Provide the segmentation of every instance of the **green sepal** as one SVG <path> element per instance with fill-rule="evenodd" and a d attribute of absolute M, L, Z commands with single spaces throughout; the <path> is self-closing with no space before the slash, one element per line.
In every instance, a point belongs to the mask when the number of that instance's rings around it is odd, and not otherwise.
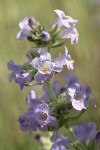
<path fill-rule="evenodd" d="M 23 72 L 32 72 L 36 73 L 38 71 L 30 64 L 26 65 L 28 64 L 25 64 L 22 69 Z"/>
<path fill-rule="evenodd" d="M 32 37 L 33 41 L 38 41 L 39 39 L 39 37 L 38 37 L 33 34 L 32 33 Z"/>
<path fill-rule="evenodd" d="M 58 28 L 56 24 L 55 26 L 53 26 L 49 32 L 50 32 L 50 35 L 52 35 L 56 32 Z"/>
<path fill-rule="evenodd" d="M 40 33 L 45 30 L 45 27 L 40 25 L 40 23 L 38 26 L 38 30 Z"/>
<path fill-rule="evenodd" d="M 86 111 L 85 110 L 84 108 L 79 114 L 75 116 L 68 117 L 63 121 L 68 122 L 73 121 L 79 119 L 81 115 L 84 115 L 82 114 Z"/>
<path fill-rule="evenodd" d="M 37 57 L 40 57 L 40 54 L 36 52 L 32 51 L 31 51 L 25 55 L 27 56 L 27 57 L 32 60 L 33 59 Z"/>
<path fill-rule="evenodd" d="M 59 40 L 61 41 L 56 41 L 54 44 L 50 45 L 50 48 L 54 48 L 62 46 L 65 42 L 66 40 L 63 41 Z"/>

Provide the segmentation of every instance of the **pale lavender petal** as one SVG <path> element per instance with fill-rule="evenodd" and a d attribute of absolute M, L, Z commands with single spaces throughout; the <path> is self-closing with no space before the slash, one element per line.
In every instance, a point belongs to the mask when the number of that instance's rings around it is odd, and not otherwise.
<path fill-rule="evenodd" d="M 47 75 L 45 74 L 50 75 L 53 69 L 53 63 L 50 61 L 45 61 L 39 66 L 38 70 L 40 73 L 45 75 Z"/>
<path fill-rule="evenodd" d="M 64 16 L 61 20 L 62 24 L 66 27 L 68 27 L 66 28 L 70 27 L 70 25 L 68 21 L 68 19 L 67 21 L 65 17 Z"/>
<path fill-rule="evenodd" d="M 54 22 L 52 26 L 56 26 L 60 28 L 62 25 L 61 19 L 59 18 L 57 18 Z"/>
<path fill-rule="evenodd" d="M 66 55 L 65 64 L 63 65 L 67 65 L 67 66 L 69 70 L 73 70 L 73 64 L 74 62 L 71 57 L 68 53 L 68 50 L 66 46 L 65 47 L 65 57 Z"/>
<path fill-rule="evenodd" d="M 78 81 L 78 77 L 73 74 L 69 75 L 65 75 L 64 78 L 67 83 L 67 87 L 71 86 L 78 83 L 79 79 Z"/>
<path fill-rule="evenodd" d="M 88 108 L 84 106 L 84 100 L 80 101 L 78 101 L 74 99 L 73 98 L 72 103 L 73 108 L 74 108 L 79 111 L 81 111 L 82 109 L 86 109 Z"/>
<path fill-rule="evenodd" d="M 40 58 L 35 58 L 32 60 L 32 64 L 34 68 L 38 70 L 38 69 L 42 62 Z"/>
<path fill-rule="evenodd" d="M 59 17 L 61 18 L 66 15 L 65 14 L 63 11 L 57 9 L 53 11 L 56 12 Z"/>
<path fill-rule="evenodd" d="M 27 83 L 31 81 L 32 77 L 30 73 L 25 73 L 21 74 L 16 74 L 15 77 L 15 82 L 19 84 L 20 86 L 21 91 L 24 87 L 25 83 Z"/>
<path fill-rule="evenodd" d="M 49 108 L 47 104 L 45 102 L 44 104 L 40 104 L 37 109 L 36 112 L 37 113 L 38 112 L 42 112 L 48 114 L 49 112 Z"/>
<path fill-rule="evenodd" d="M 8 69 L 13 71 L 16 72 L 20 72 L 22 68 L 22 65 L 16 65 L 12 60 L 7 63 Z"/>
<path fill-rule="evenodd" d="M 26 37 L 30 36 L 30 31 L 32 30 L 29 25 L 27 16 L 26 18 L 25 18 L 19 22 L 19 26 L 21 29 L 19 33 L 17 35 L 17 39 L 20 40 L 21 40 Z"/>
<path fill-rule="evenodd" d="M 22 31 L 19 31 L 18 35 L 17 33 L 17 40 L 21 40 L 25 38 L 26 37 L 24 33 Z"/>
<path fill-rule="evenodd" d="M 22 30 L 26 24 L 27 26 L 28 24 L 28 17 L 25 17 L 24 19 L 19 22 L 19 26 Z"/>
<path fill-rule="evenodd" d="M 61 32 L 61 37 L 64 38 L 68 39 L 69 37 L 71 40 L 71 44 L 78 43 L 78 37 L 79 35 L 76 29 L 77 28 L 74 28 L 70 27 L 72 28 L 67 28 Z"/>
<path fill-rule="evenodd" d="M 61 72 L 63 68 L 63 65 L 58 61 L 57 63 L 57 61 L 53 63 L 53 70 L 57 72 Z"/>
<path fill-rule="evenodd" d="M 60 56 L 54 61 L 54 63 L 58 63 L 62 65 L 67 65 L 66 64 L 66 54 L 64 54 Z M 63 67 L 64 66 L 62 66 L 62 67 Z"/>
<path fill-rule="evenodd" d="M 66 21 L 67 19 L 71 26 L 72 23 L 72 27 L 74 27 L 78 21 L 79 20 L 73 19 L 73 18 L 69 16 L 65 16 L 64 19 L 65 17 Z"/>
<path fill-rule="evenodd" d="M 73 70 L 74 69 L 73 65 L 74 61 L 72 59 L 70 55 L 67 55 L 66 60 L 66 64 L 69 70 Z"/>
<path fill-rule="evenodd" d="M 72 87 L 69 87 L 68 90 L 68 95 L 69 95 L 73 98 L 76 91 L 76 89 Z"/>
<path fill-rule="evenodd" d="M 40 60 L 44 61 L 48 60 L 51 61 L 51 54 L 47 52 L 45 53 L 39 57 L 42 59 Z"/>
<path fill-rule="evenodd" d="M 75 42 L 77 45 L 78 41 L 78 36 L 76 35 L 77 36 L 72 36 L 71 41 L 72 46 Z"/>
<path fill-rule="evenodd" d="M 31 90 L 29 94 L 29 96 L 28 94 L 26 98 L 26 102 L 29 106 L 31 104 L 31 100 L 36 98 L 36 94 L 35 91 Z"/>
<path fill-rule="evenodd" d="M 44 75 L 38 72 L 35 74 L 34 79 L 36 81 L 39 83 L 43 83 L 48 80 L 54 76 L 54 71 L 52 71 L 50 75 Z"/>
<path fill-rule="evenodd" d="M 34 77 L 34 80 L 38 82 L 39 83 L 44 83 L 44 77 L 41 73 L 37 72 Z"/>
<path fill-rule="evenodd" d="M 46 53 L 46 49 L 44 48 L 39 48 L 38 47 L 37 52 L 42 55 L 45 53 Z"/>
<path fill-rule="evenodd" d="M 68 19 L 65 18 L 65 13 L 63 11 L 59 10 L 53 10 L 56 12 L 60 19 L 62 23 L 62 25 L 64 25 L 66 27 L 70 27 L 69 22 L 68 24 Z"/>

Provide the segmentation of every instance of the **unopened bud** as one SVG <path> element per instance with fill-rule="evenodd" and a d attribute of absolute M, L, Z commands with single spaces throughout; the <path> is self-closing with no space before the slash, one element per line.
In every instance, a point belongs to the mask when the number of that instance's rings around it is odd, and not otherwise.
<path fill-rule="evenodd" d="M 44 31 L 40 34 L 40 35 L 41 40 L 44 41 L 49 41 L 50 39 L 50 34 L 48 32 Z"/>
<path fill-rule="evenodd" d="M 35 19 L 33 18 L 29 18 L 28 22 L 30 27 L 38 25 L 37 24 L 37 23 Z"/>

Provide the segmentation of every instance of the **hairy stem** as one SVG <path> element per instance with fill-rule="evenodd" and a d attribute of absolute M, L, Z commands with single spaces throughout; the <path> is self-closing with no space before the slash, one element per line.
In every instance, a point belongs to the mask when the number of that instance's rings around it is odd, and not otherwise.
<path fill-rule="evenodd" d="M 48 81 L 46 82 L 45 83 L 45 84 L 47 87 L 50 95 L 52 99 L 55 103 L 58 103 L 58 101 L 50 85 L 49 81 Z"/>
<path fill-rule="evenodd" d="M 65 128 L 67 129 L 69 135 L 72 139 L 73 141 L 73 145 L 76 149 L 77 150 L 78 150 L 77 143 L 78 145 L 78 140 L 75 134 L 74 133 L 72 128 L 67 124 L 65 124 Z"/>

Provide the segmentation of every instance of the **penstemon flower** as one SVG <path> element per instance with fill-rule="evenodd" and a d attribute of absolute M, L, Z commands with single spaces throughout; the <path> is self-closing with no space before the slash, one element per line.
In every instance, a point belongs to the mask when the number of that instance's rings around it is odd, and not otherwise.
<path fill-rule="evenodd" d="M 27 17 L 25 18 L 19 22 L 19 26 L 21 30 L 20 31 L 17 35 L 17 39 L 20 40 L 24 39 L 22 38 L 26 38 L 30 36 L 31 36 L 32 28 L 37 26 L 37 23 L 35 19 L 33 18 L 29 18 Z"/>
<path fill-rule="evenodd" d="M 71 40 L 71 44 L 78 43 L 78 36 L 79 36 L 76 28 L 75 27 L 75 26 L 78 21 L 79 20 L 76 20 L 69 16 L 66 16 L 64 12 L 60 10 L 55 10 L 55 11 L 59 17 L 55 23 L 55 24 L 59 24 L 57 25 L 61 27 L 63 26 L 67 28 L 65 29 L 60 32 L 60 36 L 63 38 L 68 39 L 70 38 Z"/>
<path fill-rule="evenodd" d="M 16 65 L 13 61 L 9 61 L 7 65 L 11 73 L 9 76 L 9 81 L 12 81 L 12 79 L 19 85 L 21 90 L 26 86 L 30 86 L 41 85 L 44 93 L 39 97 L 37 97 L 35 91 L 31 90 L 29 94 L 26 97 L 26 104 L 28 105 L 28 109 L 26 111 L 22 110 L 22 114 L 18 120 L 21 131 L 27 131 L 32 133 L 38 130 L 45 132 L 51 132 L 53 133 L 50 139 L 51 143 L 54 143 L 49 146 L 50 150 L 68 150 L 66 149 L 75 150 L 88 150 L 92 148 L 92 147 L 97 150 L 99 146 L 100 136 L 100 131 L 96 131 L 96 127 L 95 123 L 87 123 L 89 124 L 84 123 L 81 125 L 73 126 L 71 129 L 70 122 L 72 125 L 72 121 L 78 120 L 88 107 L 89 100 L 95 108 L 96 106 L 94 101 L 91 97 L 91 88 L 87 84 L 83 85 L 80 84 L 78 77 L 73 74 L 68 75 L 64 75 L 65 85 L 61 86 L 59 80 L 54 80 L 51 84 L 50 80 L 58 74 L 62 72 L 64 67 L 68 71 L 72 71 L 74 68 L 73 64 L 74 62 L 71 57 L 65 44 L 66 40 L 70 38 L 71 44 L 78 43 L 78 37 L 79 35 L 76 26 L 78 20 L 74 19 L 70 16 L 66 16 L 64 12 L 57 9 L 53 11 L 59 16 L 56 20 L 47 27 L 45 27 L 35 20 L 35 18 L 30 18 L 26 17 L 19 22 L 20 31 L 17 35 L 17 39 L 21 40 L 25 38 L 29 41 L 33 43 L 33 48 L 26 53 L 27 61 L 21 65 Z M 59 47 L 64 45 L 64 53 L 60 55 L 58 54 L 57 58 L 53 58 L 51 51 L 55 48 Z M 39 135 L 34 138 L 42 144 L 42 148 L 48 150 L 43 144 L 44 143 L 40 135 Z M 59 130 L 63 127 L 66 131 L 66 136 L 64 137 Z"/>

